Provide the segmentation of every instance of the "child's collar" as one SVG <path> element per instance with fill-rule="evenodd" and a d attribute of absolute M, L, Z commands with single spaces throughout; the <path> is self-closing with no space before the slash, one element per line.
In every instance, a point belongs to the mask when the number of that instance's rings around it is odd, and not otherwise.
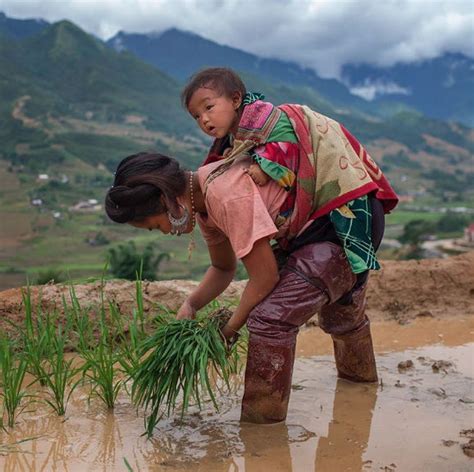
<path fill-rule="evenodd" d="M 265 96 L 261 93 L 257 92 L 247 92 L 244 97 L 242 103 L 243 106 L 251 104 L 258 100 L 264 100 Z"/>

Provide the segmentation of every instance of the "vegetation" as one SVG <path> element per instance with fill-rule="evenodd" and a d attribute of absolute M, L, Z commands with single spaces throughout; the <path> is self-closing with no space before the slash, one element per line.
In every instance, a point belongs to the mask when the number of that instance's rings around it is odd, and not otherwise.
<path fill-rule="evenodd" d="M 36 284 L 39 285 L 43 285 L 51 282 L 52 283 L 59 283 L 65 280 L 62 274 L 62 271 L 56 269 L 52 269 L 50 268 L 39 272 L 36 279 Z"/>
<path fill-rule="evenodd" d="M 155 245 L 151 243 L 147 244 L 142 253 L 139 252 L 134 241 L 129 241 L 126 243 L 120 244 L 115 248 L 108 249 L 108 259 L 110 270 L 114 277 L 130 280 L 135 280 L 138 272 L 142 274 L 143 279 L 150 280 L 155 280 L 157 270 L 162 261 L 171 258 L 168 253 L 155 254 Z"/>
<path fill-rule="evenodd" d="M 0 427 L 4 424 L 3 416 L 6 415 L 6 423 L 10 429 L 14 427 L 16 418 L 24 409 L 29 402 L 23 401 L 30 398 L 23 386 L 28 364 L 25 358 L 17 355 L 11 340 L 2 336 L 0 339 L 0 387 L 1 385 L 0 395 L 2 402 L 3 415 L 0 417 Z"/>
<path fill-rule="evenodd" d="M 216 408 L 218 408 L 209 374 L 210 365 L 216 374 L 228 387 L 230 375 L 237 371 L 236 345 L 229 352 L 223 342 L 220 332 L 221 319 L 218 315 L 203 319 L 183 319 L 179 320 L 163 317 L 159 319 L 159 325 L 154 334 L 142 343 L 142 352 L 145 357 L 133 374 L 132 398 L 137 405 L 144 407 L 147 414 L 145 421 L 146 431 L 149 437 L 153 435 L 153 431 L 157 423 L 165 412 L 170 415 L 176 407 L 179 397 L 181 404 L 181 416 L 187 410 L 192 399 L 201 407 L 203 391 L 209 396 Z M 166 412 L 160 411 L 163 406 Z"/>
<path fill-rule="evenodd" d="M 461 232 L 466 226 L 470 220 L 468 216 L 463 214 L 448 212 L 440 218 L 436 220 L 416 219 L 408 221 L 404 226 L 403 232 L 398 238 L 400 242 L 409 246 L 408 251 L 403 253 L 402 259 L 420 259 L 424 257 L 424 251 L 421 245 L 423 241 L 432 236 L 442 236 L 447 234 L 452 235 Z"/>
<path fill-rule="evenodd" d="M 110 410 L 114 408 L 117 397 L 125 381 L 121 367 L 122 363 L 123 351 L 129 352 L 130 348 L 121 348 L 121 342 L 126 346 L 127 342 L 124 336 L 125 329 L 120 316 L 112 316 L 112 324 L 107 321 L 105 310 L 105 302 L 101 291 L 102 298 L 97 326 L 90 320 L 89 313 L 81 308 L 73 287 L 72 286 L 70 292 L 72 304 L 72 316 L 74 329 L 77 339 L 76 349 L 85 362 L 82 368 L 82 375 L 84 379 L 88 379 L 91 385 L 91 396 L 97 396 L 106 406 Z M 114 304 L 110 303 L 111 313 L 116 312 Z M 97 328 L 98 334 L 94 335 L 94 328 Z M 118 325 L 119 329 L 115 329 Z"/>
<path fill-rule="evenodd" d="M 417 245 L 425 238 L 430 235 L 442 233 L 449 233 L 462 231 L 469 221 L 469 217 L 462 214 L 448 212 L 437 221 L 433 221 L 418 219 L 412 220 L 405 224 L 403 234 L 399 237 L 399 241 L 406 244 Z"/>
<path fill-rule="evenodd" d="M 146 432 L 150 436 L 160 416 L 159 408 L 164 407 L 169 414 L 181 403 L 181 415 L 187 410 L 193 398 L 201 408 L 204 396 L 208 396 L 217 408 L 217 400 L 213 389 L 220 388 L 212 375 L 220 376 L 228 388 L 230 374 L 236 371 L 239 358 L 237 347 L 228 348 L 222 340 L 219 329 L 223 318 L 209 316 L 210 310 L 219 306 L 215 303 L 201 313 L 198 320 L 177 321 L 165 308 L 155 317 L 145 319 L 141 278 L 136 278 L 136 307 L 131 314 L 121 314 L 115 304 L 105 299 L 103 289 L 100 293 L 101 302 L 99 307 L 82 308 L 72 285 L 69 291 L 69 300 L 63 299 L 63 315 L 42 311 L 40 307 L 33 307 L 30 288 L 24 292 L 25 322 L 15 330 L 15 334 L 0 339 L 0 394 L 4 414 L 0 419 L 0 425 L 14 426 L 15 420 L 24 408 L 32 402 L 33 396 L 27 393 L 31 384 L 38 383 L 47 403 L 57 415 L 62 416 L 66 413 L 68 402 L 76 388 L 82 383 L 90 388 L 90 400 L 97 397 L 107 409 L 113 409 L 120 391 L 130 392 L 135 402 L 152 409 L 149 417 L 146 411 Z M 33 375 L 33 382 L 25 386 L 26 373 Z M 65 352 L 73 348 L 79 354 L 74 356 Z M 159 355 L 165 363 L 159 368 Z M 132 379 L 132 390 L 126 385 Z M 155 333 L 148 336 L 151 329 Z"/>

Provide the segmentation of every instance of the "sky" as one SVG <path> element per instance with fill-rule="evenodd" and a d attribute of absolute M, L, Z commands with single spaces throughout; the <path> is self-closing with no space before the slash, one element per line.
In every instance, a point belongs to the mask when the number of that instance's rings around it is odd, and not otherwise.
<path fill-rule="evenodd" d="M 407 63 L 437 57 L 447 52 L 460 52 L 474 59 L 474 0 L 0 0 L 0 11 L 13 18 L 42 18 L 50 22 L 69 19 L 86 31 L 107 40 L 119 31 L 144 33 L 160 32 L 173 27 L 196 33 L 208 39 L 258 55 L 292 61 L 313 69 L 321 76 L 340 78 L 341 68 L 345 63 L 366 63 L 379 66 L 389 66 L 399 62 Z"/>

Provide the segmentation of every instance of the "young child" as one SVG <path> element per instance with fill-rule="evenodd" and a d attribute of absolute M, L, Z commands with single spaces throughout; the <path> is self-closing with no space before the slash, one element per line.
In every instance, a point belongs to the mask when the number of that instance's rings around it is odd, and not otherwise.
<path fill-rule="evenodd" d="M 240 154 L 248 153 L 253 161 L 247 172 L 257 185 L 265 185 L 271 178 L 288 191 L 288 196 L 282 208 L 277 226 L 289 219 L 290 228 L 288 240 L 278 242 L 283 249 L 291 248 L 290 240 L 302 234 L 313 223 L 312 233 L 319 232 L 316 237 L 328 240 L 339 238 L 355 274 L 364 274 L 370 269 L 380 268 L 374 253 L 383 234 L 383 214 L 394 208 L 398 199 L 382 172 L 355 138 L 339 123 L 304 106 L 294 105 L 283 105 L 276 107 L 265 101 L 263 95 L 256 93 L 248 93 L 243 82 L 235 72 L 226 68 L 208 68 L 192 76 L 182 93 L 182 101 L 203 132 L 214 138 L 214 142 L 203 165 L 221 160 L 223 164 L 210 174 L 210 180 L 222 174 Z M 371 220 L 375 210 L 380 224 Z M 374 234 L 374 223 L 379 229 L 379 234 Z M 321 235 L 320 228 L 325 228 L 326 233 Z M 327 227 L 334 228 L 327 233 Z"/>
<path fill-rule="evenodd" d="M 230 69 L 222 68 L 212 68 L 204 70 L 192 77 L 182 94 L 183 103 L 196 121 L 203 132 L 216 139 L 204 164 L 228 157 L 233 149 L 233 142 L 244 109 L 264 98 L 262 94 L 246 92 L 246 87 L 238 75 Z M 248 173 L 257 185 L 265 185 L 271 177 L 287 190 L 291 190 L 295 177 L 294 173 L 281 162 L 276 161 L 279 157 L 276 146 L 271 153 L 272 146 L 268 147 L 265 144 L 281 142 L 286 144 L 280 152 L 288 155 L 291 147 L 293 152 L 297 151 L 297 139 L 287 116 L 283 112 L 276 121 L 275 127 L 266 139 L 262 146 L 256 146 L 251 152 L 254 163 L 249 166 Z"/>

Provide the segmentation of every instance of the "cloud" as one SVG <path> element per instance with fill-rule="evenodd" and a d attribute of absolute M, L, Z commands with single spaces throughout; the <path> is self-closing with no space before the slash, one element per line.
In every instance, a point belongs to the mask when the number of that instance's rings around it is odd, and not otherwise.
<path fill-rule="evenodd" d="M 389 94 L 410 95 L 411 91 L 407 88 L 403 87 L 396 83 L 391 81 L 375 80 L 365 79 L 363 83 L 359 85 L 351 87 L 350 90 L 352 94 L 362 97 L 366 100 L 371 101 L 380 96 Z"/>
<path fill-rule="evenodd" d="M 173 27 L 194 32 L 211 40 L 262 56 L 294 61 L 304 66 L 313 68 L 323 77 L 339 77 L 342 65 L 348 63 L 366 63 L 379 66 L 389 66 L 399 62 L 410 62 L 433 58 L 447 52 L 460 52 L 474 58 L 474 11 L 471 0 L 386 0 L 382 2 L 369 0 L 144 0 L 0 0 L 0 9 L 10 16 L 22 18 L 41 17 L 50 21 L 68 18 L 87 31 L 106 40 L 120 30 L 144 33 L 163 30 Z"/>

